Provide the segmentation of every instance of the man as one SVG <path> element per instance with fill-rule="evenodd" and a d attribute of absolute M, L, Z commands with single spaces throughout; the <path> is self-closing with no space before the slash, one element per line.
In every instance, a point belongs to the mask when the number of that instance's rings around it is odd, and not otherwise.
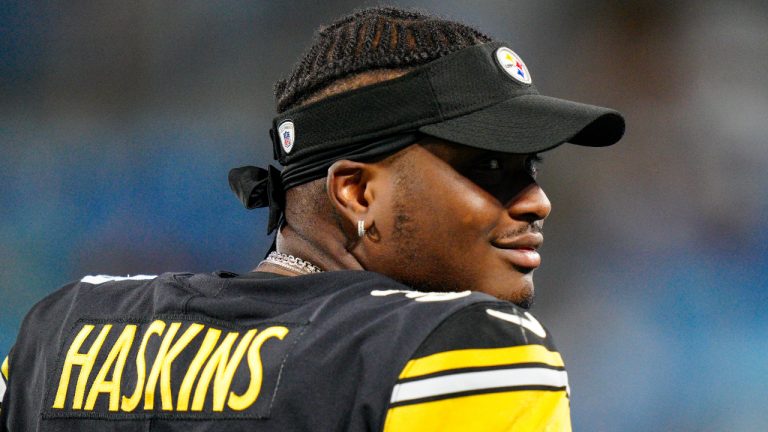
<path fill-rule="evenodd" d="M 623 135 L 624 121 L 616 111 L 540 96 L 522 59 L 507 46 L 461 24 L 398 9 L 366 9 L 324 28 L 289 77 L 276 86 L 278 113 L 270 130 L 276 157 L 285 169 L 245 167 L 230 172 L 230 184 L 247 208 L 270 207 L 269 230 L 277 230 L 275 248 L 252 273 L 176 274 L 126 277 L 88 276 L 44 299 L 29 312 L 3 374 L 9 380 L 1 424 L 10 430 L 210 430 L 382 430 L 387 431 L 570 430 L 568 381 L 561 358 L 548 333 L 526 309 L 534 294 L 532 275 L 540 263 L 541 227 L 552 207 L 535 179 L 538 153 L 568 142 L 592 146 L 612 145 Z"/>

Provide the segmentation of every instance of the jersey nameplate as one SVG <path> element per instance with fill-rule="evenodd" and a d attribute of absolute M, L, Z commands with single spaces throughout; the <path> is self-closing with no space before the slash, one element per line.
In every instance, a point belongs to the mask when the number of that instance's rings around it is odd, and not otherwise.
<path fill-rule="evenodd" d="M 300 332 L 300 326 L 295 324 L 267 323 L 245 328 L 234 328 L 225 323 L 210 323 L 162 317 L 149 322 L 82 320 L 75 325 L 61 349 L 58 362 L 50 383 L 43 414 L 47 417 L 138 418 L 171 416 L 175 418 L 264 418 L 268 416 L 284 361 Z"/>

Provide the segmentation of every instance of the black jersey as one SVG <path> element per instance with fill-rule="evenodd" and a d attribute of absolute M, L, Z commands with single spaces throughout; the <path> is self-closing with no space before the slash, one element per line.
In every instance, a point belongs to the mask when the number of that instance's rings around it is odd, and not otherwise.
<path fill-rule="evenodd" d="M 338 271 L 292 277 L 263 273 L 168 274 L 127 278 L 90 276 L 65 287 L 41 301 L 28 313 L 2 374 L 8 385 L 1 412 L 2 427 L 12 431 L 43 430 L 196 431 L 200 430 L 257 431 L 507 431 L 570 430 L 567 374 L 547 332 L 532 315 L 510 304 L 477 292 L 429 293 L 414 291 L 382 275 L 361 271 Z"/>

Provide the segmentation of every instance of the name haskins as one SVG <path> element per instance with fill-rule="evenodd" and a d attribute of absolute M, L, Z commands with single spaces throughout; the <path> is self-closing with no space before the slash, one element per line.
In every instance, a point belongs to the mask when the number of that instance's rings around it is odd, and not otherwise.
<path fill-rule="evenodd" d="M 277 379 L 278 366 L 287 354 L 287 337 L 292 331 L 284 325 L 269 325 L 259 328 L 228 330 L 200 322 L 166 319 L 156 319 L 147 323 L 115 322 L 78 322 L 62 349 L 59 361 L 48 393 L 46 415 L 55 417 L 107 415 L 105 417 L 153 417 L 162 413 L 181 415 L 238 413 L 260 417 L 267 414 L 256 402 L 272 397 L 265 390 L 271 391 Z"/>

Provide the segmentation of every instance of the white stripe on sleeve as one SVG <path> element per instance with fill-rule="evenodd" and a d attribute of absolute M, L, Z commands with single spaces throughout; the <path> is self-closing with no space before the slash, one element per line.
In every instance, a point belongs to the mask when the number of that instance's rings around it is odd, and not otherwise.
<path fill-rule="evenodd" d="M 510 387 L 527 386 L 568 387 L 567 371 L 544 368 L 530 367 L 532 368 L 519 368 L 460 373 L 430 378 L 398 384 L 394 387 L 390 403 L 394 403 L 461 392 Z"/>

